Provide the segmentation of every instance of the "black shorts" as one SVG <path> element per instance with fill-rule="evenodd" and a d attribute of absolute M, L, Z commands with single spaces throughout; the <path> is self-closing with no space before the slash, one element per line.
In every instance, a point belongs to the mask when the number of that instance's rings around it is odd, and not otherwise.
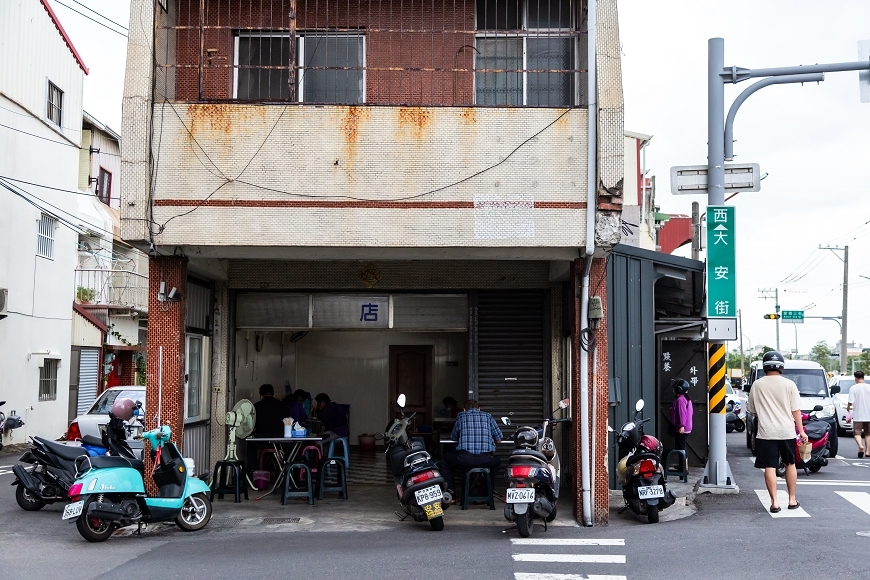
<path fill-rule="evenodd" d="M 780 440 L 772 440 L 756 439 L 756 444 L 755 451 L 756 455 L 755 468 L 778 468 L 781 459 L 783 464 L 788 465 L 796 464 L 796 439 Z"/>

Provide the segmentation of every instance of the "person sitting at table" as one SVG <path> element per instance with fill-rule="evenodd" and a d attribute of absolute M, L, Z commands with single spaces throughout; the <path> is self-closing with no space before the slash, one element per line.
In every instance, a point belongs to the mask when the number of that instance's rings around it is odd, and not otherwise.
<path fill-rule="evenodd" d="M 270 384 L 264 384 L 259 387 L 260 400 L 254 403 L 256 414 L 254 437 L 283 437 L 284 429 L 283 419 L 287 416 L 287 411 L 284 404 L 274 397 L 274 387 Z"/>
<path fill-rule="evenodd" d="M 477 400 L 469 399 L 466 403 L 464 412 L 459 413 L 452 434 L 452 439 L 458 442 L 454 451 L 445 453 L 445 459 L 442 463 L 442 473 L 448 486 L 448 490 L 455 499 L 454 484 L 454 471 L 459 469 L 462 473 L 473 468 L 489 468 L 492 472 L 500 467 L 500 459 L 494 455 L 495 445 L 501 442 L 503 434 L 492 416 L 488 413 L 481 411 Z"/>
<path fill-rule="evenodd" d="M 304 401 L 306 393 L 300 389 L 285 398 L 284 402 L 286 407 L 287 417 L 291 417 L 296 421 L 301 423 L 307 420 L 309 415 L 304 408 Z"/>
<path fill-rule="evenodd" d="M 320 393 L 315 398 L 317 413 L 317 417 L 322 423 L 330 439 L 341 437 L 349 437 L 349 428 L 347 414 L 343 407 L 331 399 L 326 393 Z"/>
<path fill-rule="evenodd" d="M 461 411 L 465 410 L 458 406 L 458 402 L 455 398 L 448 396 L 443 399 L 443 404 L 445 408 L 447 415 L 451 418 L 456 418 Z"/>

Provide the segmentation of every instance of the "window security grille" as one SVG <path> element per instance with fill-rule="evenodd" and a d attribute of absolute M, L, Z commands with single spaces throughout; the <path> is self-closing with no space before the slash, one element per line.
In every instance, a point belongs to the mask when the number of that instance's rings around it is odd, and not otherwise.
<path fill-rule="evenodd" d="M 39 401 L 43 401 L 56 400 L 57 380 L 57 373 L 59 360 L 46 358 L 42 367 L 40 367 L 39 382 Z"/>
<path fill-rule="evenodd" d="M 49 259 L 53 259 L 54 240 L 56 221 L 54 218 L 46 214 L 42 214 L 38 222 L 37 252 L 37 256 Z"/>
<path fill-rule="evenodd" d="M 99 173 L 96 190 L 96 194 L 99 200 L 105 204 L 110 206 L 111 196 L 111 192 L 112 174 L 101 167 Z"/>
<path fill-rule="evenodd" d="M 47 107 L 46 116 L 49 121 L 60 127 L 62 124 L 62 112 L 63 92 L 56 86 L 50 82 L 48 84 Z"/>

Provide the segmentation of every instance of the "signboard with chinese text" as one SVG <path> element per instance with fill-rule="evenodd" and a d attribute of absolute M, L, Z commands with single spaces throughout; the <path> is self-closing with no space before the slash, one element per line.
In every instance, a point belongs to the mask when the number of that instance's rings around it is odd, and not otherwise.
<path fill-rule="evenodd" d="M 804 321 L 804 310 L 782 310 L 782 321 L 797 324 L 802 324 Z"/>
<path fill-rule="evenodd" d="M 707 318 L 733 318 L 737 315 L 735 269 L 736 263 L 735 240 L 735 208 L 731 206 L 708 206 L 706 215 L 707 233 Z"/>
<path fill-rule="evenodd" d="M 658 435 L 666 448 L 672 447 L 673 437 L 668 434 L 667 427 L 670 421 L 672 403 L 675 397 L 672 380 L 683 379 L 690 383 L 689 397 L 693 404 L 693 428 L 688 441 L 688 454 L 691 465 L 705 465 L 707 450 L 707 376 L 706 349 L 704 341 L 686 340 L 660 340 L 658 344 L 657 377 L 658 395 L 661 419 L 658 425 Z"/>
<path fill-rule="evenodd" d="M 313 298 L 312 313 L 312 328 L 359 329 L 388 328 L 390 315 L 389 310 L 389 296 L 349 295 L 321 295 L 315 294 Z"/>

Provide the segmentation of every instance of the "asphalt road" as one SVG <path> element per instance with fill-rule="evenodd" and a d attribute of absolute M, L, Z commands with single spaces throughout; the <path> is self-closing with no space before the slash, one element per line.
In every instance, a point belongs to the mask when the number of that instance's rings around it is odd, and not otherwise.
<path fill-rule="evenodd" d="M 87 544 L 73 526 L 60 521 L 62 506 L 48 506 L 39 512 L 27 513 L 18 508 L 7 467 L 15 456 L 0 456 L 0 568 L 10 577 L 14 571 L 30 579 L 73 577 L 79 580 L 125 576 L 173 578 L 344 578 L 381 580 L 432 577 L 529 580 L 621 579 L 796 578 L 856 579 L 868 577 L 870 542 L 870 495 L 870 460 L 857 460 L 854 439 L 842 438 L 839 452 L 848 459 L 836 459 L 816 474 L 799 474 L 798 498 L 804 508 L 775 518 L 768 513 L 769 497 L 758 498 L 755 490 L 764 490 L 762 473 L 754 468 L 743 434 L 730 434 L 728 457 L 741 493 L 737 495 L 698 495 L 696 516 L 650 526 L 626 514 L 613 516 L 608 527 L 536 529 L 530 543 L 522 543 L 514 531 L 503 535 L 498 527 L 449 525 L 441 534 L 407 522 L 397 522 L 394 529 L 376 532 L 296 532 L 242 533 L 230 527 L 213 526 L 189 535 L 171 527 L 163 533 L 112 538 L 103 544 Z"/>

